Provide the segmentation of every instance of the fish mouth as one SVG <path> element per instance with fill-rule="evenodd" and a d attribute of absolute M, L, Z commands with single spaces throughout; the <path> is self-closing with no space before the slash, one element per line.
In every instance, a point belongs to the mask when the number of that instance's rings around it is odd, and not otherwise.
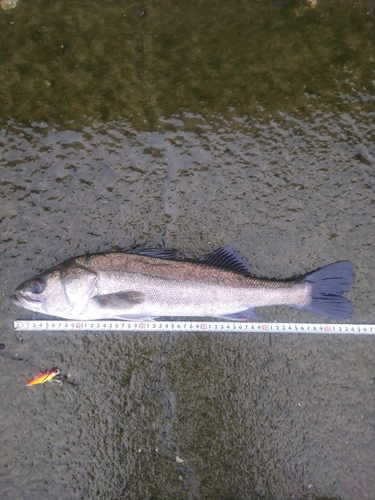
<path fill-rule="evenodd" d="M 18 295 L 12 294 L 9 298 L 9 299 L 13 304 L 17 305 L 21 305 L 21 302 L 17 296 Z"/>
<path fill-rule="evenodd" d="M 34 305 L 41 304 L 41 300 L 34 300 L 29 298 L 25 299 L 25 298 L 17 294 L 12 294 L 9 298 L 10 301 L 14 304 L 20 307 L 28 308 L 29 310 L 31 303 Z"/>

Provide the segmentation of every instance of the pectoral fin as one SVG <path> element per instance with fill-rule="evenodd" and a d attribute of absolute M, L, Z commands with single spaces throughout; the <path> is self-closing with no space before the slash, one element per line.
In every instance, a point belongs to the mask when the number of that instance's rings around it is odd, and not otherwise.
<path fill-rule="evenodd" d="M 116 310 L 123 311 L 143 302 L 144 302 L 145 298 L 143 292 L 134 291 L 130 290 L 130 291 L 119 292 L 110 294 L 96 296 L 91 299 L 103 309 Z"/>

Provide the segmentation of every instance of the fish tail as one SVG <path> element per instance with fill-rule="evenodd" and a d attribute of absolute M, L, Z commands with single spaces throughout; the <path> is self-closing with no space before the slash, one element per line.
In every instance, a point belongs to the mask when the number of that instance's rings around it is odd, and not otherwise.
<path fill-rule="evenodd" d="M 311 296 L 311 300 L 309 304 L 301 307 L 301 309 L 325 316 L 339 319 L 351 317 L 353 313 L 353 307 L 350 301 L 341 296 L 348 289 L 354 281 L 355 273 L 353 264 L 348 261 L 341 261 L 326 266 L 303 276 L 302 281 L 312 284 Z"/>

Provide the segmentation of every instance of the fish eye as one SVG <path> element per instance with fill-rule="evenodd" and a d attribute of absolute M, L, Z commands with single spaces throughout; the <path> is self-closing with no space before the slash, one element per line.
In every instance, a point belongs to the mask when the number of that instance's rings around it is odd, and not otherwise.
<path fill-rule="evenodd" d="M 31 291 L 36 294 L 39 294 L 43 292 L 45 288 L 45 284 L 43 280 L 40 278 L 35 278 L 30 282 Z"/>

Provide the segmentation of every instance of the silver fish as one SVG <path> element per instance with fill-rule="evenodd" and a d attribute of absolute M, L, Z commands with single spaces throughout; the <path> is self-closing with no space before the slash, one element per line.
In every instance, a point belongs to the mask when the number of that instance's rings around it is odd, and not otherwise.
<path fill-rule="evenodd" d="M 233 247 L 221 247 L 203 259 L 196 262 L 178 260 L 177 255 L 170 251 L 151 249 L 147 250 L 86 255 L 72 258 L 21 284 L 9 299 L 17 306 L 61 318 L 80 320 L 101 319 L 148 320 L 162 316 L 197 317 L 211 317 L 239 320 L 254 319 L 253 307 L 274 305 L 285 305 L 334 318 L 346 318 L 353 314 L 352 304 L 341 296 L 350 286 L 354 279 L 354 266 L 348 261 L 334 263 L 295 279 L 283 280 L 260 279 L 251 275 L 250 265 Z"/>

